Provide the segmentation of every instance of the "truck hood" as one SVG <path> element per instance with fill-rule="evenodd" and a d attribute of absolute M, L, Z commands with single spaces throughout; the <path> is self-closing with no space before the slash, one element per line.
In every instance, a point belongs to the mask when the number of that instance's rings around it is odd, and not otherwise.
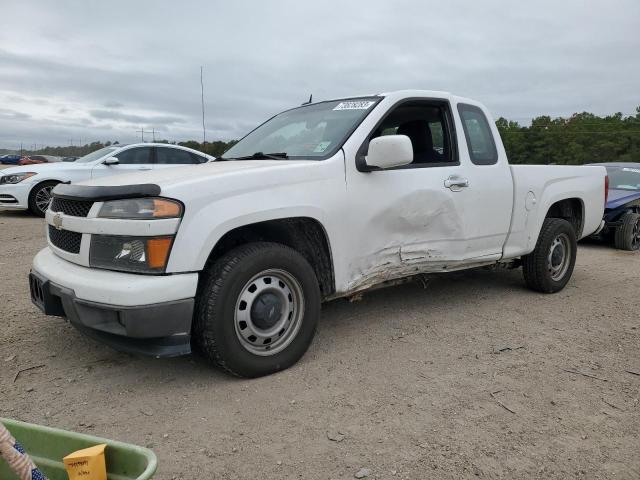
<path fill-rule="evenodd" d="M 207 182 L 222 177 L 234 176 L 251 171 L 260 174 L 256 171 L 291 169 L 306 164 L 316 163 L 315 161 L 295 160 L 252 160 L 250 161 L 221 161 L 181 167 L 164 168 L 142 172 L 135 172 L 90 180 L 77 183 L 78 185 L 101 186 L 111 186 L 145 184 L 157 184 L 163 191 L 169 189 L 173 190 L 184 185 L 190 185 Z"/>
<path fill-rule="evenodd" d="M 609 189 L 608 200 L 606 206 L 607 210 L 615 209 L 625 205 L 627 203 L 640 200 L 640 191 L 627 190 L 619 189 Z"/>

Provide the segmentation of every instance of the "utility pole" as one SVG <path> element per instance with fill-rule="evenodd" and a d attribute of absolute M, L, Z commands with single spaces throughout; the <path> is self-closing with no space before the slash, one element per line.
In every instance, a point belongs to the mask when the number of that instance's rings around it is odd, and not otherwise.
<path fill-rule="evenodd" d="M 143 144 L 144 142 L 144 132 L 145 132 L 143 127 L 140 128 L 142 129 L 135 131 L 141 134 L 141 140 Z"/>
<path fill-rule="evenodd" d="M 201 99 L 202 115 L 203 137 L 203 147 L 206 142 L 205 116 L 204 103 L 204 97 L 203 76 L 203 66 L 201 66 L 201 73 L 200 77 L 201 87 Z"/>

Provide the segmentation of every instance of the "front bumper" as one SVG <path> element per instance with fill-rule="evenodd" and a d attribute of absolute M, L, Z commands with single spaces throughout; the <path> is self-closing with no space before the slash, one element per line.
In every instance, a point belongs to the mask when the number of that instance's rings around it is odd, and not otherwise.
<path fill-rule="evenodd" d="M 190 338 L 197 274 L 190 274 L 166 276 L 148 276 L 104 271 L 78 266 L 56 257 L 48 248 L 37 255 L 29 277 L 32 302 L 47 315 L 66 317 L 72 325 L 85 334 L 121 351 L 158 357 L 171 357 L 190 353 Z M 187 290 L 179 286 L 186 281 L 193 286 L 191 295 L 184 297 Z M 143 299 L 154 299 L 151 303 Z M 176 294 L 175 288 L 183 293 Z"/>
<path fill-rule="evenodd" d="M 21 183 L 15 184 L 4 184 L 0 185 L 0 208 L 7 209 L 23 210 L 28 208 L 28 198 L 32 185 L 29 183 Z"/>

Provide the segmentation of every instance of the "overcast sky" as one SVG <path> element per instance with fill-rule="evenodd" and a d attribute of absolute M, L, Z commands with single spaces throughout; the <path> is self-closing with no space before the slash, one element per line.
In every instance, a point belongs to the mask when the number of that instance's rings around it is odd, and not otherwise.
<path fill-rule="evenodd" d="M 201 139 L 200 66 L 204 66 L 204 78 L 207 140 L 236 138 L 278 111 L 300 104 L 312 93 L 315 100 L 409 88 L 444 90 L 481 100 L 498 116 L 525 122 L 538 114 L 565 115 L 584 110 L 596 113 L 633 112 L 640 103 L 640 0 L 612 0 L 605 2 L 567 0 L 516 2 L 509 0 L 457 1 L 260 1 L 56 1 L 2 0 L 0 39 L 0 147 L 11 148 L 36 144 L 63 145 L 111 140 L 130 142 L 140 138 L 136 130 L 156 128 L 156 137 L 172 140 Z"/>

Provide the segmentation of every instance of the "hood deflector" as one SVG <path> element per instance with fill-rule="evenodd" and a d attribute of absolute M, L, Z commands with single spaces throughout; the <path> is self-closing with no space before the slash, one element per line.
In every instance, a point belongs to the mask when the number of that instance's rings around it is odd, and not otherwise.
<path fill-rule="evenodd" d="M 141 184 L 114 186 L 92 186 L 68 184 L 59 184 L 52 190 L 52 196 L 57 198 L 70 200 L 93 201 L 104 201 L 121 199 L 159 196 L 161 191 L 160 185 L 152 184 Z"/>

